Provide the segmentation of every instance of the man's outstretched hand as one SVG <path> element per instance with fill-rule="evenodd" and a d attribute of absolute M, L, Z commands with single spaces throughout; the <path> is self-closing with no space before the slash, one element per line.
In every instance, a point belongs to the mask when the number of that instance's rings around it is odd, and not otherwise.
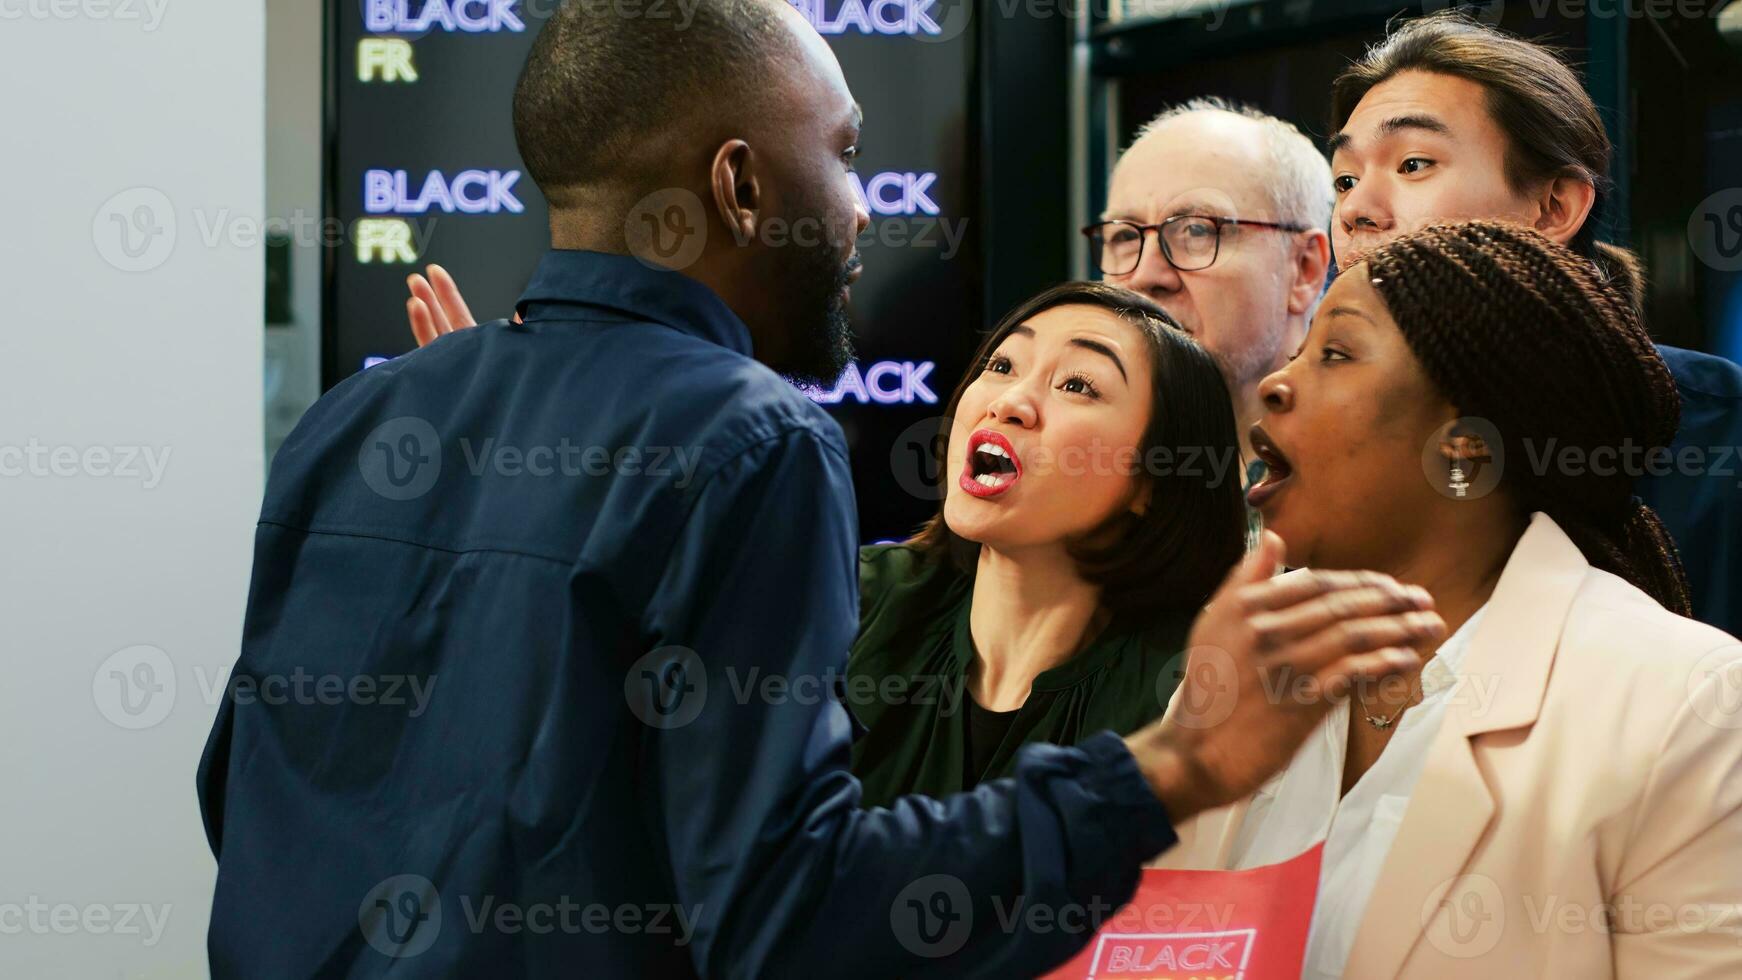
<path fill-rule="evenodd" d="M 1193 625 L 1184 679 L 1174 704 L 1164 717 L 1125 739 L 1145 776 L 1176 823 L 1203 810 L 1226 805 L 1247 796 L 1288 763 L 1309 733 L 1356 682 L 1419 670 L 1418 648 L 1435 648 L 1446 630 L 1424 588 L 1402 585 L 1383 573 L 1303 570 L 1272 578 L 1284 555 L 1283 541 L 1267 530 L 1258 548 L 1233 570 Z"/>
<path fill-rule="evenodd" d="M 407 302 L 407 309 L 411 330 L 419 347 L 425 346 L 443 335 L 478 324 L 451 275 L 440 266 L 431 264 L 428 268 L 428 277 L 414 273 L 407 278 L 411 295 Z M 516 313 L 514 320 L 519 323 L 520 317 Z"/>

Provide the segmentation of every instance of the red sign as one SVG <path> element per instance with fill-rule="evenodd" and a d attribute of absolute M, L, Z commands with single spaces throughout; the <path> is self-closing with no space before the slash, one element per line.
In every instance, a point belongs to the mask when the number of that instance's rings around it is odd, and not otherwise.
<path fill-rule="evenodd" d="M 1065 966 L 1047 976 L 1051 980 L 1299 980 L 1318 886 L 1323 843 L 1288 861 L 1243 871 L 1147 870 L 1131 902 L 1110 917 L 1084 950 Z"/>

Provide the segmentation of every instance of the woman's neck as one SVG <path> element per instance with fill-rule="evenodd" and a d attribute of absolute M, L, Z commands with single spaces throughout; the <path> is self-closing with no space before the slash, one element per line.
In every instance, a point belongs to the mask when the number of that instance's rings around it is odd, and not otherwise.
<path fill-rule="evenodd" d="M 1406 538 L 1414 544 L 1387 567 L 1379 568 L 1400 582 L 1422 586 L 1434 597 L 1435 609 L 1446 623 L 1446 636 L 1452 635 L 1488 601 L 1528 521 L 1492 511 L 1480 515 L 1475 508 L 1460 505 L 1446 520 L 1433 523 L 1431 531 Z M 1422 650 L 1423 658 L 1431 657 L 1435 651 Z"/>
<path fill-rule="evenodd" d="M 970 677 L 971 693 L 980 705 L 994 711 L 1016 710 L 1026 701 L 1035 676 L 1072 658 L 1110 618 L 1100 609 L 1099 588 L 1081 579 L 1073 559 L 1060 547 L 1010 553 L 981 547 L 971 599 L 970 627 L 976 658 Z"/>
<path fill-rule="evenodd" d="M 1441 510 L 1421 527 L 1422 533 L 1392 539 L 1411 543 L 1381 568 L 1400 582 L 1422 586 L 1435 598 L 1435 608 L 1446 624 L 1448 637 L 1462 627 L 1490 598 L 1525 525 L 1503 509 L 1460 506 L 1454 511 Z M 1391 732 L 1368 727 L 1362 716 L 1385 715 L 1394 719 L 1419 697 L 1418 686 L 1412 683 L 1406 691 L 1355 691 L 1359 704 L 1348 716 L 1348 739 L 1343 765 L 1341 791 L 1346 795 L 1386 750 Z M 1438 648 L 1417 651 L 1425 661 L 1437 656 Z"/>

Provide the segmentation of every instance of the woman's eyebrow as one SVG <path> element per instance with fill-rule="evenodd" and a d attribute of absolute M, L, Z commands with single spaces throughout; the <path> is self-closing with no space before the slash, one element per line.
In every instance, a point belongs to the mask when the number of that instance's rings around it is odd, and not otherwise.
<path fill-rule="evenodd" d="M 1367 313 L 1355 308 L 1343 306 L 1339 306 L 1330 309 L 1326 313 L 1327 318 L 1336 318 L 1344 316 L 1351 316 L 1359 318 L 1371 324 L 1378 325 Z"/>
<path fill-rule="evenodd" d="M 1098 341 L 1089 338 L 1077 337 L 1069 340 L 1071 345 L 1099 353 L 1112 360 L 1124 380 L 1129 381 L 1126 371 L 1118 355 L 1108 346 Z"/>

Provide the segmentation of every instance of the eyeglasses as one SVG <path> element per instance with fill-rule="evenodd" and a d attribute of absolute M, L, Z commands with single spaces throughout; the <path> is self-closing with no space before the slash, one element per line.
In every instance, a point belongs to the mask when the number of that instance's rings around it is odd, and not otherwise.
<path fill-rule="evenodd" d="M 1081 231 L 1089 239 L 1091 259 L 1100 273 L 1107 276 L 1124 276 L 1135 272 L 1141 260 L 1144 241 L 1150 231 L 1156 232 L 1164 258 L 1178 271 L 1196 271 L 1209 267 L 1218 257 L 1222 229 L 1227 226 L 1242 226 L 1295 233 L 1310 230 L 1302 225 L 1255 221 L 1223 216 L 1191 215 L 1176 215 L 1156 224 L 1143 224 L 1121 220 L 1106 221 L 1084 227 Z"/>

